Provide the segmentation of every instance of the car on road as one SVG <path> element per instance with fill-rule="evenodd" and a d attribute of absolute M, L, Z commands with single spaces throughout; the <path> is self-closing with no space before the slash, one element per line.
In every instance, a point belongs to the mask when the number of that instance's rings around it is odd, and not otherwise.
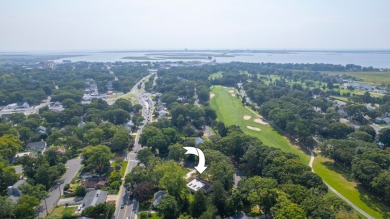
<path fill-rule="evenodd" d="M 120 208 L 123 209 L 124 207 L 124 202 L 122 200 Z"/>

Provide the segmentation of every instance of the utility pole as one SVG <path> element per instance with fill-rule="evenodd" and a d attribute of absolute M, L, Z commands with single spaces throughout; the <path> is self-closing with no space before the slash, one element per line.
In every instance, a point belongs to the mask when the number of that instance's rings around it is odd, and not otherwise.
<path fill-rule="evenodd" d="M 46 200 L 47 196 L 45 196 L 45 202 L 46 212 L 46 216 L 48 216 L 48 210 Z"/>

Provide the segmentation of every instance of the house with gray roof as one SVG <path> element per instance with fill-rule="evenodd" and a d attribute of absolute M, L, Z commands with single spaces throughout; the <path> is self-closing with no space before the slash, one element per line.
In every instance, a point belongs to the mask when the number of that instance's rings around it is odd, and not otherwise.
<path fill-rule="evenodd" d="M 155 193 L 154 194 L 153 201 L 152 205 L 154 206 L 152 207 L 155 207 L 159 205 L 162 198 L 165 197 L 166 193 L 167 192 L 165 192 L 161 190 Z"/>
<path fill-rule="evenodd" d="M 27 144 L 26 149 L 29 151 L 36 151 L 40 153 L 42 153 L 46 150 L 47 146 L 47 143 L 45 141 L 41 140 L 42 141 L 35 142 L 31 142 Z"/>
<path fill-rule="evenodd" d="M 84 209 L 85 209 L 91 206 L 95 206 L 98 204 L 107 202 L 106 201 L 107 196 L 108 192 L 107 191 L 97 190 L 91 190 L 93 191 L 89 191 L 85 196 L 82 202 L 83 208 Z"/>
<path fill-rule="evenodd" d="M 22 185 L 26 183 L 26 180 L 22 179 L 18 181 L 12 186 L 9 186 L 7 189 L 7 194 L 11 200 L 15 203 L 17 202 L 22 195 L 22 192 L 17 188 Z"/>

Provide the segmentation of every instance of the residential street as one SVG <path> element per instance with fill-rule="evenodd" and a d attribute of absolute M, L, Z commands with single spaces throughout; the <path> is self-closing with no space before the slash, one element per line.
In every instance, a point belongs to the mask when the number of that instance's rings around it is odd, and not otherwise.
<path fill-rule="evenodd" d="M 145 82 L 155 74 L 151 74 L 146 76 L 131 89 L 130 93 L 134 94 L 136 99 L 138 100 L 142 107 L 142 116 L 145 118 L 144 123 L 145 124 L 140 126 L 135 139 L 133 150 L 127 154 L 128 165 L 125 174 L 126 175 L 136 166 L 138 165 L 138 161 L 136 158 L 137 152 L 141 149 L 141 145 L 139 143 L 139 138 L 146 123 L 151 123 L 154 110 L 154 104 L 151 98 L 150 94 L 145 92 Z M 130 200 L 123 183 L 117 196 L 115 218 L 124 218 L 128 217 L 132 219 L 133 218 L 137 218 L 138 205 L 138 201 L 134 199 Z M 142 85 L 140 89 L 138 89 L 138 84 Z M 125 205 L 121 208 L 122 203 Z"/>
<path fill-rule="evenodd" d="M 62 176 L 61 181 L 61 182 L 64 181 L 58 186 L 54 186 L 50 191 L 47 198 L 46 197 L 46 202 L 48 210 L 49 211 L 56 205 L 60 198 L 64 185 L 70 183 L 71 181 L 76 175 L 80 169 L 82 165 L 81 163 L 82 159 L 79 157 L 67 161 L 66 165 L 67 169 L 66 173 Z M 37 218 L 43 218 L 47 216 L 46 209 L 45 200 L 43 200 L 38 208 L 40 209 L 39 214 Z"/>

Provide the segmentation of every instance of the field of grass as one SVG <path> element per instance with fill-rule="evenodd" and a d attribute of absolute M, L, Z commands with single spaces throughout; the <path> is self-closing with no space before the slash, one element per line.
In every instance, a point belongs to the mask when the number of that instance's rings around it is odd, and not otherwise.
<path fill-rule="evenodd" d="M 208 79 L 210 80 L 217 79 L 222 77 L 223 73 L 222 71 L 214 73 L 210 75 L 209 75 Z"/>
<path fill-rule="evenodd" d="M 222 121 L 228 126 L 232 125 L 236 125 L 240 126 L 245 133 L 252 136 L 257 137 L 266 145 L 278 148 L 285 152 L 291 153 L 299 156 L 301 160 L 305 163 L 309 163 L 309 155 L 305 154 L 300 148 L 291 144 L 285 137 L 281 135 L 269 125 L 264 125 L 257 123 L 253 121 L 257 116 L 257 115 L 242 105 L 241 100 L 236 97 L 233 97 L 228 91 L 232 88 L 224 88 L 220 86 L 215 86 L 211 92 L 216 95 L 211 99 L 210 104 L 213 109 L 216 110 L 218 120 Z M 247 128 L 247 126 L 259 127 L 262 131 L 255 131 Z M 252 117 L 250 120 L 244 120 L 243 117 L 247 115 Z"/>
<path fill-rule="evenodd" d="M 325 73 L 333 74 L 337 74 L 341 75 L 344 74 L 349 75 L 354 77 L 359 78 L 365 81 L 365 82 L 379 84 L 386 83 L 390 83 L 390 72 L 327 72 Z"/>
<path fill-rule="evenodd" d="M 233 88 L 224 88 L 220 86 L 215 86 L 212 90 L 212 92 L 215 96 L 210 100 L 210 104 L 213 109 L 216 110 L 218 120 L 223 121 L 227 126 L 232 125 L 239 125 L 246 134 L 257 137 L 265 144 L 274 147 L 279 148 L 285 152 L 295 154 L 299 156 L 302 162 L 308 165 L 309 156 L 303 152 L 300 148 L 294 146 L 284 137 L 277 132 L 271 127 L 267 125 L 263 125 L 253 122 L 253 118 L 255 118 L 255 113 L 243 106 L 241 102 L 237 97 L 233 97 L 229 91 Z M 340 171 L 329 165 L 329 160 L 320 156 L 317 156 L 313 166 L 316 173 L 326 182 L 356 205 L 376 218 L 381 218 L 381 214 L 383 214 L 385 207 L 376 201 L 366 193 L 357 187 L 356 182 L 348 180 L 348 175 L 344 175 Z M 248 126 L 260 127 L 261 131 L 255 131 L 245 128 Z M 242 118 L 246 115 L 252 116 L 250 120 L 245 120 Z"/>
<path fill-rule="evenodd" d="M 386 212 L 390 213 L 390 209 L 384 205 L 372 195 L 369 194 L 364 190 L 357 185 L 355 181 L 352 180 L 350 173 L 343 171 L 343 169 L 334 164 L 332 160 L 319 155 L 315 159 L 313 164 L 313 168 L 316 173 L 321 176 L 321 178 L 336 190 L 360 208 L 369 214 L 376 218 L 382 218 L 382 216 Z"/>

